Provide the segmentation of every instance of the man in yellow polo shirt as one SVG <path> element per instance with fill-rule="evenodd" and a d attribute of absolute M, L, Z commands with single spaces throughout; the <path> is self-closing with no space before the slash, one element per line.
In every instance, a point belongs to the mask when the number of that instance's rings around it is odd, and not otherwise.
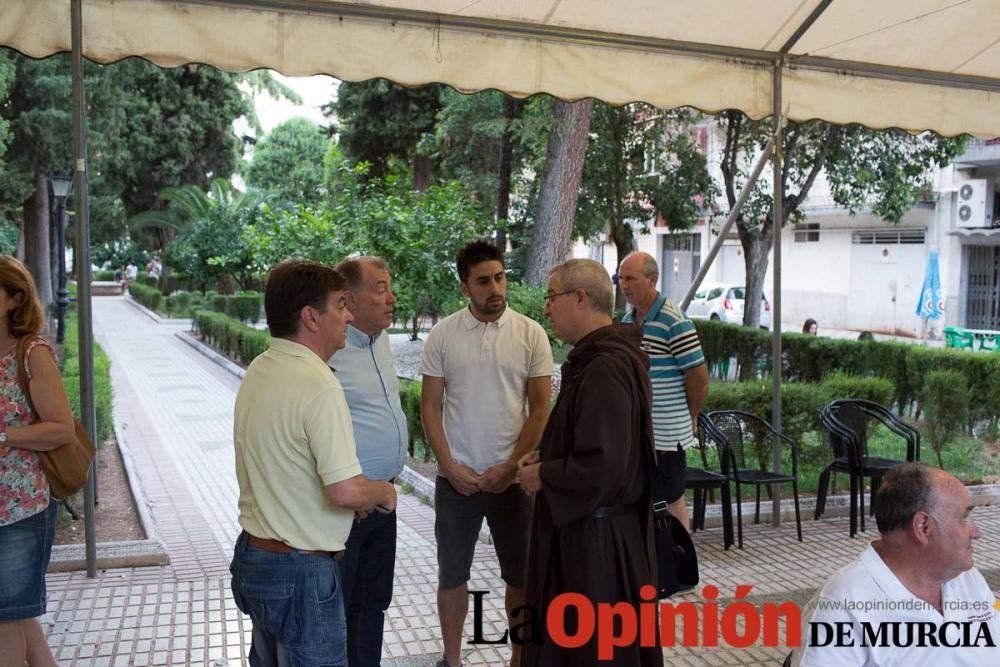
<path fill-rule="evenodd" d="M 376 511 L 393 512 L 397 499 L 393 484 L 365 479 L 356 455 L 351 418 L 341 385 L 325 362 L 345 345 L 347 324 L 353 319 L 346 307 L 345 281 L 334 269 L 314 262 L 290 261 L 277 265 L 268 276 L 265 289 L 265 312 L 272 339 L 271 347 L 251 363 L 237 395 L 234 432 L 241 532 L 236 544 L 231 568 L 233 593 L 238 608 L 251 617 L 253 628 L 250 661 L 251 667 L 346 665 L 346 627 L 338 565 L 354 518 Z"/>

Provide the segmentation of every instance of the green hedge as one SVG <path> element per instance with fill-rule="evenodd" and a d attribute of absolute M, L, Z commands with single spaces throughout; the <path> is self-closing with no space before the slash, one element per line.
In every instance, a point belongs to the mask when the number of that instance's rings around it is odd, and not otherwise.
<path fill-rule="evenodd" d="M 985 420 L 996 421 L 1000 399 L 1000 353 L 971 352 L 962 350 L 915 347 L 905 358 L 906 379 L 916 398 L 923 403 L 925 398 L 924 391 L 927 378 L 932 371 L 954 371 L 963 376 L 969 400 L 968 406 L 969 418 L 974 421 Z"/>
<path fill-rule="evenodd" d="M 263 308 L 263 295 L 258 292 L 240 292 L 234 295 L 224 295 L 211 292 L 207 292 L 205 298 L 205 307 L 218 313 L 224 314 L 240 321 L 255 324 L 260 321 Z"/>
<path fill-rule="evenodd" d="M 95 342 L 93 347 L 94 353 L 94 385 L 97 438 L 96 443 L 99 447 L 113 432 L 112 399 L 113 394 L 110 373 L 110 360 L 102 348 Z M 80 419 L 80 374 L 78 332 L 77 316 L 67 317 L 64 345 L 60 362 L 62 379 L 70 406 L 76 419 Z"/>
<path fill-rule="evenodd" d="M 825 437 L 804 437 L 807 433 L 824 432 L 818 418 L 820 410 L 832 400 L 851 398 L 867 399 L 884 405 L 889 403 L 893 395 L 892 383 L 882 378 L 852 376 L 845 374 L 833 374 L 824 381 L 817 383 L 799 383 L 791 382 L 782 384 L 782 432 L 800 443 L 800 463 L 808 465 L 817 465 L 829 462 L 829 451 Z M 769 378 L 747 382 L 712 382 L 703 412 L 725 409 L 741 409 L 760 416 L 772 422 L 772 384 Z"/>
<path fill-rule="evenodd" d="M 804 433 L 821 429 L 818 418 L 820 410 L 831 401 L 839 399 L 856 398 L 871 400 L 881 404 L 889 404 L 893 395 L 893 385 L 884 378 L 851 376 L 846 374 L 833 374 L 824 381 L 817 383 L 800 383 L 790 382 L 782 384 L 782 421 L 785 433 L 795 439 L 800 439 Z M 707 400 L 703 408 L 704 412 L 723 409 L 739 409 L 754 413 L 770 421 L 772 416 L 772 384 L 769 378 L 748 382 L 713 382 L 710 386 Z"/>
<path fill-rule="evenodd" d="M 235 319 L 220 313 L 206 310 L 200 310 L 194 313 L 192 324 L 194 329 L 209 343 L 220 349 L 224 354 L 245 364 L 249 364 L 254 358 L 270 347 L 271 337 L 267 331 L 252 328 Z"/>
<path fill-rule="evenodd" d="M 92 273 L 92 280 L 95 282 L 109 282 L 114 280 L 114 270 L 99 270 Z"/>
<path fill-rule="evenodd" d="M 159 307 L 163 297 L 157 288 L 143 284 L 139 282 L 134 282 L 129 287 L 129 293 L 134 300 L 149 309 L 155 312 Z"/>
<path fill-rule="evenodd" d="M 423 452 L 425 460 L 429 460 L 434 457 L 424 438 L 420 414 L 420 404 L 421 384 L 420 380 L 411 380 L 401 379 L 399 390 L 402 408 L 406 417 L 408 432 L 408 450 L 411 457 L 416 457 L 418 447 Z"/>
<path fill-rule="evenodd" d="M 1000 354 L 925 347 L 921 345 L 886 341 L 860 341 L 810 336 L 797 333 L 782 334 L 782 378 L 792 382 L 818 382 L 834 373 L 845 373 L 856 376 L 884 378 L 892 384 L 893 392 L 890 399 L 902 410 L 922 398 L 925 377 L 930 370 L 946 369 L 955 370 L 963 375 L 969 388 L 970 404 L 970 418 L 974 420 L 995 420 L 1000 398 Z M 695 322 L 706 358 L 710 366 L 736 357 L 741 367 L 740 377 L 746 379 L 755 379 L 768 372 L 772 365 L 771 335 L 767 331 L 705 320 Z"/>

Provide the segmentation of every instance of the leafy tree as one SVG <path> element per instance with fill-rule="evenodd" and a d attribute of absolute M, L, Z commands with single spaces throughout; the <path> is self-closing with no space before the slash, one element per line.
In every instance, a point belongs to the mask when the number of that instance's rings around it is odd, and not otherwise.
<path fill-rule="evenodd" d="M 616 246 L 618 262 L 635 249 L 631 221 L 640 222 L 644 228 L 659 214 L 672 230 L 688 230 L 713 205 L 717 190 L 708 172 L 706 159 L 691 139 L 689 128 L 695 118 L 688 112 L 662 111 L 644 104 L 633 104 L 622 107 L 615 107 L 595 101 L 591 130 L 577 211 L 576 233 L 586 238 L 600 231 L 607 231 Z"/>
<path fill-rule="evenodd" d="M 166 247 L 166 262 L 203 290 L 231 276 L 240 287 L 246 289 L 253 285 L 250 250 L 244 239 L 244 230 L 257 219 L 261 212 L 261 206 L 270 195 L 256 191 L 239 193 L 224 179 L 214 179 L 207 193 L 194 185 L 166 189 L 159 196 L 170 204 L 166 210 L 144 212 L 133 220 L 133 226 L 140 229 L 147 226 L 173 230 L 178 233 L 177 240 Z"/>
<path fill-rule="evenodd" d="M 66 169 L 71 163 L 70 116 L 72 98 L 69 59 L 65 54 L 42 60 L 34 60 L 17 54 L 13 56 L 14 76 L 7 98 L 0 107 L 0 114 L 9 125 L 10 139 L 3 157 L 5 168 L 0 175 L 0 214 L 9 221 L 16 221 L 22 231 L 24 259 L 33 276 L 42 302 L 47 305 L 53 298 L 50 240 L 49 174 L 58 169 Z"/>
<path fill-rule="evenodd" d="M 782 151 L 783 220 L 794 223 L 804 218 L 800 208 L 819 174 L 825 172 L 834 202 L 853 213 L 866 208 L 887 221 L 898 222 L 919 200 L 920 193 L 926 187 L 928 170 L 949 163 L 963 148 L 964 141 L 943 139 L 931 133 L 913 135 L 897 130 L 874 131 L 858 125 L 836 126 L 816 120 L 803 123 L 790 123 L 783 132 Z M 737 218 L 736 223 L 745 258 L 747 297 L 745 301 L 744 324 L 755 327 L 759 325 L 761 299 L 754 296 L 761 294 L 773 238 L 772 190 L 769 183 L 758 181 L 751 196 Z M 725 194 L 731 208 L 734 204 L 749 172 L 750 163 L 766 144 L 772 132 L 771 120 L 752 121 L 737 111 L 726 111 L 718 119 L 725 138 L 721 167 Z"/>
<path fill-rule="evenodd" d="M 104 174 L 106 192 L 121 200 L 121 228 L 126 220 L 142 212 L 163 207 L 159 194 L 163 189 L 192 185 L 204 189 L 213 179 L 230 177 L 238 164 L 242 146 L 233 131 L 234 120 L 253 114 L 247 95 L 238 88 L 239 76 L 225 73 L 208 66 L 193 64 L 171 69 L 161 68 L 139 58 L 130 58 L 104 68 L 93 86 L 91 116 L 95 125 L 102 124 L 101 161 L 93 166 Z M 164 249 L 175 236 L 171 227 L 152 227 L 155 248 Z"/>
<path fill-rule="evenodd" d="M 200 64 L 165 70 L 137 57 L 106 66 L 85 62 L 85 88 L 87 93 L 91 240 L 97 247 L 129 238 L 128 217 L 161 205 L 156 194 L 164 188 L 191 183 L 205 185 L 212 177 L 229 177 L 239 160 L 240 144 L 231 130 L 234 119 L 252 112 L 245 95 L 236 85 L 242 75 L 230 75 Z M 64 54 L 38 61 L 14 54 L 15 79 L 7 97 L 0 95 L 0 115 L 11 128 L 12 137 L 1 159 L 5 166 L 0 172 L 0 218 L 9 221 L 23 219 L 27 249 L 29 265 L 48 267 L 48 173 L 71 166 L 71 86 L 69 60 Z M 161 228 L 150 244 L 161 249 L 174 234 L 169 228 Z M 50 281 L 38 279 L 41 289 Z M 71 216 L 70 242 L 74 236 Z"/>
<path fill-rule="evenodd" d="M 258 189 L 270 191 L 277 199 L 295 203 L 314 204 L 322 200 L 324 183 L 323 163 L 330 141 L 319 126 L 304 118 L 293 118 L 275 127 L 268 136 L 258 142 L 255 148 L 252 161 L 246 169 L 245 174 L 248 185 Z"/>
<path fill-rule="evenodd" d="M 436 84 L 414 89 L 406 88 L 384 79 L 375 79 L 356 83 L 344 82 L 339 86 L 336 100 L 322 108 L 327 117 L 337 117 L 340 147 L 354 163 L 370 162 L 369 177 L 383 178 L 392 172 L 394 164 L 404 171 L 409 170 L 412 177 L 412 187 L 417 190 L 425 190 L 432 182 L 433 163 L 430 158 L 417 149 L 423 135 L 433 132 L 437 113 L 441 108 L 440 98 L 444 87 Z"/>
<path fill-rule="evenodd" d="M 318 208 L 299 206 L 285 210 L 265 209 L 260 219 L 246 229 L 244 235 L 252 256 L 250 263 L 260 276 L 278 262 L 291 257 L 303 257 L 331 264 L 353 253 L 376 254 L 386 259 L 395 278 L 397 295 L 396 314 L 398 321 L 413 321 L 413 336 L 416 337 L 416 317 L 440 315 L 457 294 L 457 278 L 453 265 L 458 249 L 469 240 L 483 233 L 485 227 L 476 218 L 477 208 L 469 201 L 464 188 L 456 182 L 430 186 L 425 192 L 414 192 L 399 177 L 367 178 L 365 163 L 352 168 L 342 163 L 329 202 Z"/>
<path fill-rule="evenodd" d="M 5 50 L 0 49 L 0 105 L 7 98 L 13 85 L 16 70 L 12 55 Z M 15 255 L 19 232 L 18 226 L 9 221 L 0 212 L 0 253 Z M 12 137 L 11 123 L 0 112 L 0 156 L 4 155 L 8 144 Z M 5 164 L 0 158 L 0 181 L 2 181 Z"/>
<path fill-rule="evenodd" d="M 514 218 L 533 207 L 523 202 L 537 194 L 535 174 L 541 172 L 544 162 L 545 146 L 552 120 L 552 98 L 537 96 L 524 102 L 496 91 L 489 91 L 468 95 L 446 88 L 441 95 L 442 107 L 432 134 L 425 134 L 418 147 L 437 163 L 441 178 L 457 180 L 469 188 L 472 196 L 484 213 L 494 212 L 497 247 L 506 248 L 509 228 Z M 529 239 L 522 234 L 510 234 L 510 241 L 515 248 Z M 523 228 L 524 221 L 519 219 L 513 226 Z"/>
<path fill-rule="evenodd" d="M 454 268 L 454 259 L 459 249 L 470 240 L 484 233 L 486 227 L 476 219 L 478 211 L 468 200 L 463 187 L 454 181 L 432 186 L 423 192 L 414 192 L 390 181 L 385 190 L 370 191 L 365 201 L 364 213 L 351 229 L 355 232 L 352 246 L 360 252 L 369 252 L 384 257 L 388 262 L 397 281 L 397 320 L 412 320 L 411 338 L 417 340 L 417 319 L 424 316 L 435 318 L 443 313 L 444 304 L 453 299 L 457 291 L 458 278 Z"/>
<path fill-rule="evenodd" d="M 7 98 L 13 85 L 16 71 L 12 55 L 8 51 L 0 49 L 0 103 Z M 11 130 L 10 121 L 0 114 L 0 155 L 3 155 L 11 138 Z M 0 175 L 4 170 L 4 162 L 0 160 Z"/>

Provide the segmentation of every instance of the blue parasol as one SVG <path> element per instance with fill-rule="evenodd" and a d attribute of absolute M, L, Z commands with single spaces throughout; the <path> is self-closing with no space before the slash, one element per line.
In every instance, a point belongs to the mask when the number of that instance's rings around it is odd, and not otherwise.
<path fill-rule="evenodd" d="M 943 312 L 938 255 L 938 251 L 931 251 L 928 258 L 928 262 L 924 281 L 916 311 L 917 315 L 921 318 L 935 320 L 941 317 Z"/>

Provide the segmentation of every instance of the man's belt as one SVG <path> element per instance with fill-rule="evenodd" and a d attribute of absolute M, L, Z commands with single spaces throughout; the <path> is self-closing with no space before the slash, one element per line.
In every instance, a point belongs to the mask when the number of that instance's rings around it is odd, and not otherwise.
<path fill-rule="evenodd" d="M 258 537 L 243 531 L 243 534 L 246 535 L 248 544 L 256 548 L 269 552 L 286 554 L 296 552 L 308 555 L 319 555 L 338 560 L 343 556 L 344 551 L 331 551 L 309 550 L 297 549 L 277 540 Z"/>
<path fill-rule="evenodd" d="M 630 504 L 622 504 L 611 506 L 599 507 L 588 517 L 594 519 L 604 519 L 611 518 L 635 512 L 639 509 L 639 504 L 634 503 Z"/>

